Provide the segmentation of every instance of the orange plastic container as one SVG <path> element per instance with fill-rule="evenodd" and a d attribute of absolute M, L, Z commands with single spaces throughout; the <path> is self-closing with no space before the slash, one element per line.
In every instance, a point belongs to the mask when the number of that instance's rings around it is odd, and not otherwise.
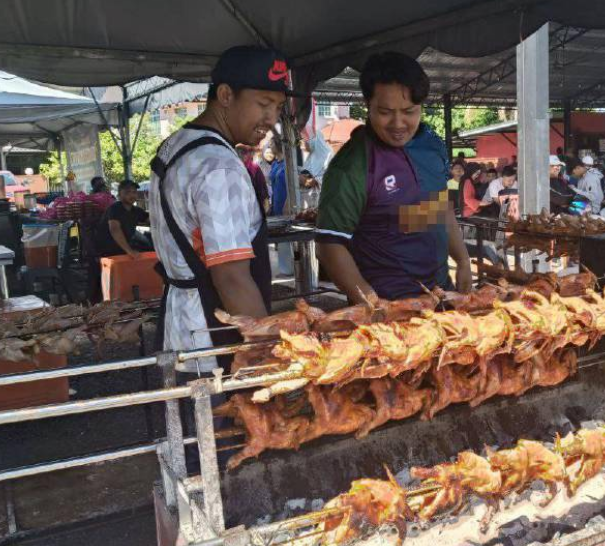
<path fill-rule="evenodd" d="M 65 402 L 69 400 L 69 389 L 68 378 L 53 379 L 22 383 L 0 387 L 0 410 L 14 409 Z M 29 361 L 14 361 L 0 360 L 0 375 L 20 373 L 41 370 L 49 370 L 62 368 L 67 365 L 67 356 L 41 352 Z M 8 317 L 12 320 L 24 321 L 30 313 L 31 314 L 49 305 L 34 295 L 1 300 L 0 309 L 0 315 L 4 318 Z"/>
<path fill-rule="evenodd" d="M 69 398 L 69 389 L 68 378 L 58 378 L 22 383 L 0 387 L 0 410 L 15 409 L 66 402 Z M 12 361 L 0 360 L 0 375 L 21 373 L 34 371 L 64 368 L 67 364 L 67 356 L 41 352 L 31 361 Z"/>
<path fill-rule="evenodd" d="M 101 259 L 103 300 L 109 300 L 134 301 L 134 287 L 138 285 L 139 299 L 143 300 L 161 297 L 163 292 L 163 280 L 153 269 L 158 260 L 155 252 L 143 252 L 136 261 L 126 255 L 107 257 Z"/>

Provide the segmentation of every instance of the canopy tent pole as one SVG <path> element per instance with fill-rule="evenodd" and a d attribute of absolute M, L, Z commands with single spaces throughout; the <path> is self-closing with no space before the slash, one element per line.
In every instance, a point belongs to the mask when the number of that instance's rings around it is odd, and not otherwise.
<path fill-rule="evenodd" d="M 452 104 L 451 95 L 447 92 L 443 97 L 444 112 L 445 132 L 445 142 L 447 150 L 449 161 L 451 162 L 453 158 L 453 147 L 452 120 Z"/>
<path fill-rule="evenodd" d="M 124 178 L 132 181 L 132 152 L 131 147 L 129 122 L 130 118 L 130 105 L 127 101 L 127 91 L 126 87 L 122 87 L 123 93 L 123 101 L 121 107 L 119 108 L 120 130 L 122 144 L 121 148 L 124 170 Z"/>
<path fill-rule="evenodd" d="M 521 214 L 539 213 L 544 208 L 549 209 L 549 163 L 548 159 L 550 147 L 549 86 L 549 42 L 548 23 L 535 33 L 520 43 L 517 47 L 517 91 L 518 113 L 518 152 L 520 207 Z"/>
<path fill-rule="evenodd" d="M 296 214 L 300 209 L 300 189 L 298 179 L 297 146 L 296 130 L 289 106 L 286 104 L 282 118 L 282 126 L 283 148 L 286 171 L 287 191 L 287 197 L 289 210 L 290 214 Z"/>
<path fill-rule="evenodd" d="M 59 167 L 60 179 L 66 195 L 68 190 L 65 172 L 65 169 L 63 161 L 63 144 L 61 136 L 57 136 L 56 141 L 56 146 L 58 155 Z"/>
<path fill-rule="evenodd" d="M 570 99 L 566 99 L 563 104 L 564 108 L 564 152 L 566 155 L 571 148 L 572 146 L 571 114 L 572 110 L 572 102 Z"/>

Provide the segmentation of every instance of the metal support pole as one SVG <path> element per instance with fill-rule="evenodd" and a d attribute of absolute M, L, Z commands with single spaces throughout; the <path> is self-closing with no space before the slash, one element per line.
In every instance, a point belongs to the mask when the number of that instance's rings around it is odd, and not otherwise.
<path fill-rule="evenodd" d="M 572 134 L 571 121 L 572 103 L 570 99 L 566 99 L 564 102 L 564 152 L 566 155 L 572 147 Z"/>
<path fill-rule="evenodd" d="M 0 149 L 0 169 L 4 171 L 8 170 L 7 167 L 6 159 L 6 155 L 3 148 L 1 146 Z"/>
<path fill-rule="evenodd" d="M 309 248 L 310 241 L 298 241 L 294 243 L 294 257 L 295 279 L 295 289 L 297 294 L 302 294 L 311 292 L 317 285 L 317 281 L 314 277 L 314 273 L 311 261 L 313 258 L 310 253 Z"/>
<path fill-rule="evenodd" d="M 124 169 L 124 175 L 125 179 L 132 179 L 132 155 L 130 135 L 130 104 L 126 101 L 127 97 L 127 91 L 125 87 L 123 87 L 123 103 L 119 109 L 120 125 L 120 130 L 122 145 L 121 149 L 122 153 Z"/>
<path fill-rule="evenodd" d="M 63 160 L 63 142 L 61 137 L 59 136 L 56 141 L 57 153 L 58 153 L 59 169 L 61 183 L 66 195 L 68 191 L 66 179 L 65 168 Z"/>
<path fill-rule="evenodd" d="M 205 515 L 211 527 L 211 530 L 196 529 L 196 534 L 200 533 L 205 538 L 213 538 L 219 536 L 225 529 L 223 506 L 220 485 L 220 477 L 218 465 L 211 399 L 212 387 L 212 380 L 201 379 L 192 384 L 192 395 L 195 401 L 195 413 L 201 471 L 201 475 L 204 509 Z"/>
<path fill-rule="evenodd" d="M 178 400 L 167 400 L 165 412 L 167 441 L 162 452 L 164 459 L 177 479 L 184 479 L 187 475 L 182 425 Z M 162 371 L 164 389 L 171 389 L 177 386 L 175 366 L 178 361 L 178 354 L 174 352 L 168 352 L 158 354 L 158 365 Z M 176 483 L 166 477 L 163 473 L 165 495 L 169 506 L 175 507 L 178 495 Z"/>
<path fill-rule="evenodd" d="M 539 213 L 543 207 L 549 210 L 549 169 L 548 160 L 550 145 L 549 86 L 549 42 L 548 23 L 517 46 L 517 91 L 518 113 L 518 143 L 519 185 L 521 214 Z"/>
<path fill-rule="evenodd" d="M 288 210 L 290 214 L 295 214 L 300 211 L 301 202 L 297 160 L 297 148 L 298 144 L 295 125 L 294 124 L 289 102 L 287 100 L 282 117 L 282 122 L 283 148 L 286 171 Z"/>
<path fill-rule="evenodd" d="M 453 157 L 453 143 L 452 120 L 452 104 L 451 95 L 447 92 L 443 97 L 444 112 L 445 132 L 445 142 L 447 150 L 449 160 L 452 161 Z"/>

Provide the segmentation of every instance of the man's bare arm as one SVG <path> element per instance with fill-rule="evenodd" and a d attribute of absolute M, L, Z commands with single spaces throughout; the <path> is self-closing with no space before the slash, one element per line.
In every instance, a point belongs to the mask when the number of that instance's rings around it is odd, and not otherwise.
<path fill-rule="evenodd" d="M 211 278 L 226 311 L 232 315 L 244 315 L 254 317 L 263 317 L 267 315 L 267 311 L 259 289 L 252 277 L 250 271 L 250 260 L 240 260 L 217 265 L 210 268 Z"/>

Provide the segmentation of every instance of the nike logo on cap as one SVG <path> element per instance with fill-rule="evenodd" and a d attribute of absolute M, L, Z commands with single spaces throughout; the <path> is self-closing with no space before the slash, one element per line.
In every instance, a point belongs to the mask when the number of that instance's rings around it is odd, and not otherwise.
<path fill-rule="evenodd" d="M 288 82 L 288 70 L 286 62 L 282 60 L 275 60 L 272 66 L 269 70 L 268 75 L 269 80 L 274 81 L 279 81 L 280 79 L 284 79 L 287 86 Z"/>

